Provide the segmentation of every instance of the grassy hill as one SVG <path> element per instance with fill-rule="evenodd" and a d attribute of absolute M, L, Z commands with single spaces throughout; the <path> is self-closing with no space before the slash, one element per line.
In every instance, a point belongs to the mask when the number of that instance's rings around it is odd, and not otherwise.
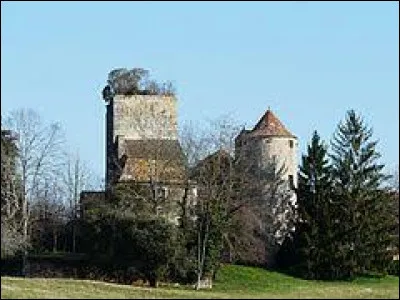
<path fill-rule="evenodd" d="M 275 272 L 268 271 L 258 268 L 229 265 L 225 265 L 221 270 L 212 290 L 194 291 L 191 287 L 166 285 L 155 289 L 144 287 L 121 285 L 85 280 L 61 279 L 26 279 L 11 277 L 1 277 L 1 298 L 399 298 L 399 278 L 394 276 L 388 276 L 384 278 L 359 278 L 351 282 L 332 282 L 310 281 L 303 280 Z"/>

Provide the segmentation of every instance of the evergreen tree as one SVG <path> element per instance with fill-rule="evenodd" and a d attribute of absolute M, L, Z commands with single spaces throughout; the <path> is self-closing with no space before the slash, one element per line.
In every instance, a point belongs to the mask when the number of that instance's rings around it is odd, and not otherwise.
<path fill-rule="evenodd" d="M 304 277 L 316 279 L 319 278 L 330 278 L 335 271 L 334 257 L 335 255 L 335 244 L 334 215 L 335 211 L 331 199 L 332 195 L 331 190 L 330 167 L 328 163 L 327 152 L 327 146 L 322 142 L 318 133 L 314 131 L 311 142 L 308 146 L 306 155 L 302 155 L 301 163 L 299 173 L 299 183 L 297 193 L 297 209 L 298 217 L 296 227 L 295 241 L 297 245 L 297 257 L 299 265 L 299 270 Z"/>
<path fill-rule="evenodd" d="M 377 141 L 371 141 L 372 129 L 367 126 L 361 116 L 357 115 L 353 109 L 347 112 L 346 119 L 339 124 L 332 140 L 332 152 L 330 156 L 332 160 L 332 172 L 336 197 L 335 201 L 339 211 L 340 218 L 337 223 L 336 229 L 341 237 L 339 241 L 338 255 L 336 262 L 340 264 L 339 277 L 349 277 L 369 271 L 385 271 L 391 257 L 387 249 L 392 243 L 393 237 L 390 233 L 394 224 L 392 215 L 389 211 L 389 198 L 382 185 L 387 178 L 382 171 L 385 165 L 377 163 L 380 156 L 376 149 Z"/>

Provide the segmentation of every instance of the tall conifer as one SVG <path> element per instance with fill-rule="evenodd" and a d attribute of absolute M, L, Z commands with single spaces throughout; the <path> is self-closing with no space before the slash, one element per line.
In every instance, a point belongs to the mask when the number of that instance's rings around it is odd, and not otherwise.
<path fill-rule="evenodd" d="M 394 223 L 389 210 L 389 198 L 382 185 L 387 178 L 382 172 L 384 165 L 378 163 L 380 156 L 376 149 L 377 141 L 372 141 L 372 129 L 367 126 L 361 116 L 357 115 L 353 109 L 347 112 L 345 120 L 339 123 L 332 142 L 332 152 L 330 156 L 332 160 L 332 167 L 336 199 L 336 204 L 339 208 L 340 217 L 337 221 L 337 230 L 340 236 L 339 254 L 341 258 L 336 261 L 341 264 L 340 277 L 349 277 L 369 271 L 385 271 L 391 257 L 387 250 L 392 242 L 391 229 Z"/>
<path fill-rule="evenodd" d="M 299 175 L 298 198 L 297 202 L 298 220 L 296 232 L 296 241 L 298 248 L 298 256 L 300 264 L 300 271 L 306 278 L 330 278 L 333 271 L 334 265 L 332 261 L 335 254 L 334 247 L 335 238 L 334 227 L 334 214 L 333 205 L 331 201 L 331 188 L 330 169 L 327 156 L 327 146 L 322 142 L 318 133 L 314 131 L 311 141 L 307 148 L 307 153 L 302 156 Z"/>

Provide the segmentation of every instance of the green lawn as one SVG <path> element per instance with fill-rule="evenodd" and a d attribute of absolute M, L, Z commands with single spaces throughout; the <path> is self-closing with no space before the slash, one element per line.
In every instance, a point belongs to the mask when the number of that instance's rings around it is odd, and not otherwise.
<path fill-rule="evenodd" d="M 154 289 L 146 287 L 127 286 L 94 281 L 65 279 L 24 279 L 12 277 L 1 277 L 1 298 L 399 298 L 399 278 L 394 276 L 388 276 L 384 278 L 359 278 L 351 282 L 323 282 L 302 280 L 276 272 L 272 272 L 257 268 L 228 265 L 222 267 L 212 290 L 194 291 L 191 287 L 183 286 L 176 287 L 170 286 L 164 286 Z"/>

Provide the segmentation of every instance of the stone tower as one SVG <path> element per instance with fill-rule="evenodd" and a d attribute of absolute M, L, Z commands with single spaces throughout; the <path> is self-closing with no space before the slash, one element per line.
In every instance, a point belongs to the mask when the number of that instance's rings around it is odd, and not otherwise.
<path fill-rule="evenodd" d="M 112 100 L 107 103 L 106 112 L 106 187 L 109 187 L 115 180 L 119 180 L 120 174 L 116 175 L 124 155 L 128 151 L 127 146 L 129 143 L 129 148 L 135 148 L 140 143 L 142 149 L 133 149 L 137 152 L 143 152 L 143 141 L 153 140 L 165 148 L 170 148 L 178 145 L 176 102 L 175 96 L 155 95 L 116 95 Z M 161 145 L 160 142 L 165 142 L 169 145 Z"/>
<path fill-rule="evenodd" d="M 283 164 L 286 170 L 283 175 L 283 179 L 287 180 L 287 181 L 291 187 L 297 187 L 297 152 L 298 142 L 296 136 L 290 133 L 276 116 L 275 116 L 269 108 L 251 131 L 243 129 L 237 137 L 235 143 L 236 155 L 243 155 L 247 158 L 253 160 L 254 165 L 260 170 L 264 170 L 271 161 L 275 160 L 279 169 Z"/>
<path fill-rule="evenodd" d="M 261 220 L 259 225 L 262 229 L 265 235 L 264 245 L 266 246 L 265 262 L 267 266 L 273 267 L 276 263 L 277 254 L 279 250 L 279 246 L 284 240 L 288 233 L 293 231 L 294 229 L 290 222 L 293 216 L 290 205 L 296 203 L 296 196 L 292 189 L 297 186 L 297 158 L 296 156 L 298 144 L 296 137 L 288 131 L 275 115 L 268 109 L 252 130 L 242 130 L 235 140 L 235 158 L 244 163 L 243 167 L 247 168 L 252 173 L 262 180 L 260 185 L 256 184 L 249 194 L 252 199 L 266 204 L 264 209 L 257 212 Z M 284 170 L 281 174 L 283 182 L 278 191 L 270 188 L 276 177 L 278 171 L 283 165 Z M 275 174 L 271 173 L 273 164 L 276 164 Z"/>

